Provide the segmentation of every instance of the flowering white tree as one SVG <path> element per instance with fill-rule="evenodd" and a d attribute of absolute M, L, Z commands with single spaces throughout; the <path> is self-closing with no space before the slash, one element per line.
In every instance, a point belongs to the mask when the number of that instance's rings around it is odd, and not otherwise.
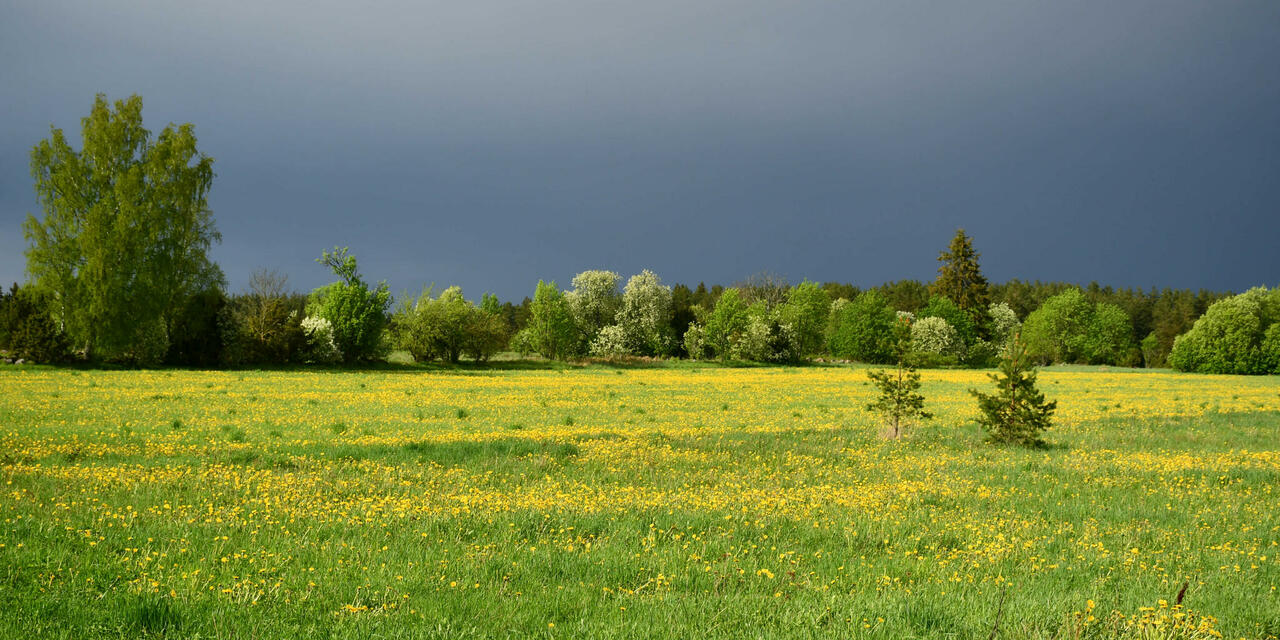
<path fill-rule="evenodd" d="M 1005 302 L 991 304 L 989 308 L 989 314 L 991 318 L 992 336 L 991 342 L 997 346 L 1000 355 L 1004 355 L 1015 337 L 1021 329 L 1021 323 L 1018 319 L 1016 313 Z"/>
<path fill-rule="evenodd" d="M 598 357 L 611 357 L 629 354 L 625 331 L 618 325 L 609 325 L 600 330 L 596 337 L 590 344 L 590 354 Z"/>
<path fill-rule="evenodd" d="M 564 293 L 575 324 L 582 332 L 584 340 L 588 343 L 592 343 L 602 329 L 615 323 L 618 312 L 622 305 L 622 297 L 618 289 L 621 278 L 616 272 L 602 270 L 589 270 L 577 274 L 572 281 L 573 289 Z"/>
<path fill-rule="evenodd" d="M 616 317 L 625 334 L 629 350 L 638 355 L 658 355 L 668 352 L 671 340 L 669 336 L 672 311 L 672 289 L 661 284 L 660 278 L 648 269 L 629 278 L 623 293 L 621 307 Z"/>
<path fill-rule="evenodd" d="M 956 331 L 945 319 L 938 317 L 925 317 L 917 320 L 911 324 L 911 346 L 913 351 L 942 355 L 954 355 L 958 356 L 963 352 L 964 346 Z"/>

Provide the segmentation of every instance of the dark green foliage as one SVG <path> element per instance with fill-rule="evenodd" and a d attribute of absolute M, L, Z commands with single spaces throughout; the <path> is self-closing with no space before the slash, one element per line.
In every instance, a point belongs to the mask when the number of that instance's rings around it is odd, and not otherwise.
<path fill-rule="evenodd" d="M 1045 401 L 1043 393 L 1036 388 L 1037 374 L 1034 367 L 1030 365 L 1025 345 L 1018 337 L 1010 347 L 1006 356 L 1001 360 L 999 373 L 988 375 L 997 388 L 996 394 L 984 394 L 975 389 L 969 391 L 978 401 L 981 415 L 977 420 L 987 433 L 987 442 L 1028 446 L 1040 446 L 1044 444 L 1039 434 L 1051 426 L 1051 417 L 1056 409 L 1056 401 Z"/>
<path fill-rule="evenodd" d="M 697 304 L 694 293 L 687 285 L 677 284 L 672 287 L 672 313 L 670 321 L 670 335 L 683 338 L 689 327 L 697 318 L 696 312 Z M 678 357 L 688 357 L 682 340 L 673 340 L 674 355 Z"/>
<path fill-rule="evenodd" d="M 842 298 L 848 300 L 852 300 L 862 293 L 861 288 L 848 283 L 828 282 L 824 282 L 821 287 L 827 292 L 830 299 L 834 301 Z"/>
<path fill-rule="evenodd" d="M 30 287 L 19 287 L 15 282 L 7 295 L 0 289 L 0 348 L 10 353 L 12 357 L 40 363 L 58 363 L 70 358 L 70 349 L 68 341 L 48 311 L 50 304 L 49 295 Z"/>
<path fill-rule="evenodd" d="M 340 280 L 313 291 L 308 302 L 307 314 L 325 318 L 332 324 L 334 341 L 345 363 L 368 362 L 386 358 L 389 345 L 384 335 L 390 320 L 391 295 L 384 280 L 372 289 L 363 280 L 358 271 L 356 257 L 349 255 L 347 247 L 335 247 L 332 252 L 326 251 L 316 261 L 329 267 Z"/>
<path fill-rule="evenodd" d="M 221 290 L 213 289 L 197 293 L 188 298 L 174 317 L 169 334 L 169 349 L 165 359 L 166 364 L 209 368 L 217 366 L 222 361 L 223 333 L 220 321 L 224 317 L 223 311 L 228 301 L 226 296 Z"/>
<path fill-rule="evenodd" d="M 248 292 L 228 298 L 222 310 L 219 323 L 222 333 L 221 361 L 225 364 L 236 366 L 245 365 L 301 363 L 306 346 L 306 337 L 300 324 L 305 317 L 306 297 L 287 291 L 287 278 L 274 272 L 259 270 L 251 275 Z"/>
<path fill-rule="evenodd" d="M 906 319 L 897 321 L 894 327 L 895 351 L 897 358 L 897 367 L 893 370 L 868 370 L 868 376 L 880 393 L 876 401 L 867 405 L 868 410 L 880 413 L 891 430 L 890 435 L 896 439 L 901 435 L 902 428 L 913 421 L 930 419 L 932 415 L 924 411 L 924 397 L 918 392 L 921 386 L 920 375 L 907 361 L 910 348 L 910 329 Z"/>
<path fill-rule="evenodd" d="M 894 353 L 893 327 L 897 321 L 897 314 L 877 291 L 872 290 L 861 294 L 853 301 L 838 301 L 832 305 L 827 337 L 829 351 L 835 357 L 870 363 L 886 363 L 892 361 Z"/>
<path fill-rule="evenodd" d="M 927 304 L 930 298 L 929 287 L 920 281 L 914 280 L 898 280 L 881 285 L 878 289 L 892 307 L 896 310 L 914 313 Z"/>
<path fill-rule="evenodd" d="M 963 229 L 958 229 L 949 246 L 948 250 L 940 254 L 938 260 L 942 264 L 938 269 L 939 275 L 931 290 L 933 294 L 950 299 L 961 309 L 970 314 L 976 321 L 985 314 L 990 301 L 987 282 L 978 264 L 979 253 L 974 250 L 971 239 L 966 235 Z"/>

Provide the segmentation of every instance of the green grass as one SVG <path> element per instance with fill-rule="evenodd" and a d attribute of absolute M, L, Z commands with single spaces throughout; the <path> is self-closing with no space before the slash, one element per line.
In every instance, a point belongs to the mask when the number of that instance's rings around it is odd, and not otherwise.
<path fill-rule="evenodd" d="M 752 637 L 987 638 L 998 621 L 998 638 L 1114 637 L 1124 626 L 1082 625 L 1090 600 L 1099 619 L 1171 601 L 1187 582 L 1186 605 L 1229 638 L 1280 636 L 1280 381 L 1075 367 L 1044 370 L 1040 384 L 1061 409 L 1046 450 L 983 446 L 968 388 L 988 384 L 982 371 L 925 371 L 924 392 L 936 419 L 891 442 L 864 408 L 872 392 L 861 367 L 533 366 L 513 363 L 491 369 L 390 367 L 364 371 L 119 371 L 0 368 L 0 637 L 405 638 L 507 637 Z"/>

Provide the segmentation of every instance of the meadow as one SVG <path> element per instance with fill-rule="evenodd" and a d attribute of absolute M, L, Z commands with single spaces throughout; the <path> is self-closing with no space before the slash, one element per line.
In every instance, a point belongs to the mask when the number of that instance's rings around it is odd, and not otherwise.
<path fill-rule="evenodd" d="M 1076 367 L 1043 369 L 1039 384 L 1060 407 L 1045 450 L 985 446 L 968 388 L 988 386 L 985 371 L 923 371 L 924 391 L 935 419 L 889 441 L 866 408 L 873 392 L 861 367 L 734 368 L 684 365 L 648 368 L 507 366 L 492 369 L 395 367 L 365 371 L 116 371 L 8 367 L 0 369 L 0 637 L 366 638 L 555 637 L 1150 638 L 1276 638 L 1280 632 L 1280 385 L 1276 377 L 1229 377 Z"/>

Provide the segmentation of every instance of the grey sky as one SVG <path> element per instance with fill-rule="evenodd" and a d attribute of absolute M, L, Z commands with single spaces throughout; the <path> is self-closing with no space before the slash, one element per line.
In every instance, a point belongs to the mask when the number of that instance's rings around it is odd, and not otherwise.
<path fill-rule="evenodd" d="M 757 2 L 753 1 L 539 2 L 21 2 L 0 2 L 0 280 L 23 279 L 21 219 L 36 206 L 27 164 L 29 150 L 55 123 L 75 139 L 96 91 L 115 99 L 139 93 L 149 128 L 190 121 L 218 174 L 210 200 L 225 241 L 214 251 L 236 290 L 255 266 L 280 268 L 302 290 L 330 279 L 313 257 L 334 244 L 351 245 L 369 279 L 387 279 L 396 291 L 432 282 L 519 300 L 540 277 L 563 282 L 583 268 L 609 268 L 627 274 L 651 267 L 668 282 L 731 282 L 763 269 L 790 277 L 875 284 L 892 278 L 933 278 L 937 253 L 960 225 L 972 233 L 989 277 L 1239 289 L 1280 279 L 1280 2 Z"/>

